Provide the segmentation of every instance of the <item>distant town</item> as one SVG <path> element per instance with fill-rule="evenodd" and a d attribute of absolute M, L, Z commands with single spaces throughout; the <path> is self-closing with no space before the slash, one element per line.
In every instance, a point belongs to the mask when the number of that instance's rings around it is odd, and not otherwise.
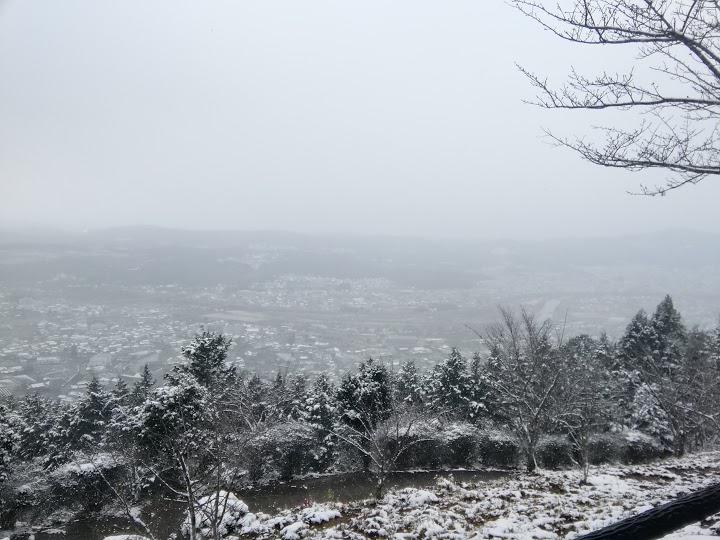
<path fill-rule="evenodd" d="M 124 231 L 90 238 L 64 238 L 50 242 L 0 236 L 0 393 L 19 396 L 30 392 L 71 401 L 81 394 L 92 375 L 108 386 L 120 378 L 132 383 L 147 365 L 157 380 L 180 360 L 180 347 L 203 328 L 224 332 L 234 340 L 229 360 L 239 368 L 272 379 L 278 372 L 336 377 L 370 356 L 394 369 L 411 358 L 420 368 L 436 364 L 456 346 L 468 355 L 483 348 L 479 334 L 497 318 L 497 306 L 525 306 L 542 319 L 551 318 L 567 336 L 604 330 L 617 338 L 639 306 L 650 307 L 670 291 L 689 322 L 708 328 L 716 325 L 720 304 L 717 287 L 715 254 L 701 245 L 685 247 L 685 257 L 668 258 L 670 262 L 642 261 L 642 250 L 634 249 L 636 260 L 613 260 L 611 247 L 552 245 L 508 248 L 460 245 L 442 249 L 430 244 L 399 242 L 372 247 L 337 238 L 326 246 L 314 238 L 245 239 L 205 237 L 198 239 L 214 248 L 199 250 L 183 236 L 153 238 L 147 247 Z M 554 264 L 554 253 L 566 249 L 571 263 Z M 630 252 L 625 243 L 620 239 L 618 252 Z M 126 248 L 131 240 L 142 247 Z"/>

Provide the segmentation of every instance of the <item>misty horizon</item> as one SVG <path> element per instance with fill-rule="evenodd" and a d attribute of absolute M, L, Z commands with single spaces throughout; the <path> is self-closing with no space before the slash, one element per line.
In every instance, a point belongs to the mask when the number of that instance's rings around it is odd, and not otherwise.
<path fill-rule="evenodd" d="M 518 235 L 472 235 L 452 234 L 442 235 L 380 232 L 312 231 L 275 228 L 230 228 L 169 226 L 144 223 L 136 223 L 96 227 L 82 227 L 6 222 L 0 221 L 0 241 L 7 241 L 12 239 L 1 235 L 15 234 L 26 235 L 37 238 L 47 238 L 56 235 L 67 236 L 144 231 L 162 233 L 177 233 L 211 235 L 215 233 L 219 234 L 260 235 L 284 235 L 310 238 L 355 239 L 382 239 L 420 241 L 445 241 L 465 243 L 500 243 L 504 242 L 537 244 L 581 240 L 606 240 L 665 236 L 669 239 L 677 237 L 689 237 L 693 235 L 710 236 L 720 236 L 720 230 L 694 228 L 690 227 L 669 227 L 652 230 L 582 234 L 560 233 L 548 236 Z"/>
<path fill-rule="evenodd" d="M 312 8 L 287 2 L 280 5 L 221 3 L 200 10 L 190 5 L 126 2 L 114 5 L 76 1 L 48 6 L 9 0 L 0 7 L 0 79 L 13 82 L 0 88 L 0 223 L 88 229 L 139 224 L 192 229 L 284 230 L 307 233 L 385 234 L 406 236 L 544 238 L 605 236 L 679 228 L 720 232 L 714 209 L 720 186 L 711 180 L 661 198 L 628 195 L 644 185 L 662 184 L 668 175 L 662 171 L 634 174 L 596 167 L 549 143 L 541 130 L 546 127 L 567 134 L 597 122 L 595 115 L 578 112 L 553 114 L 522 102 L 533 95 L 515 65 L 540 66 L 559 79 L 575 64 L 588 68 L 632 65 L 633 57 L 612 50 L 568 49 L 505 4 L 463 2 L 450 6 L 426 2 L 339 4 L 323 2 Z"/>

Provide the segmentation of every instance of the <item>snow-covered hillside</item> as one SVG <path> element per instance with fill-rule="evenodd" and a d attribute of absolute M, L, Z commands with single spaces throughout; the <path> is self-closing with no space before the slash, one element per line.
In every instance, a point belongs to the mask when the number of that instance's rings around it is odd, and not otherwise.
<path fill-rule="evenodd" d="M 572 538 L 582 533 L 599 528 L 668 501 L 677 496 L 720 481 L 720 452 L 711 452 L 639 466 L 604 466 L 593 469 L 588 485 L 581 485 L 579 471 L 541 471 L 537 474 L 519 474 L 512 478 L 475 486 L 457 484 L 443 479 L 431 490 L 406 489 L 389 492 L 378 504 L 370 501 L 355 505 L 325 505 L 287 511 L 274 516 L 248 514 L 244 516 L 245 530 L 237 533 L 270 538 L 298 539 L 303 538 L 319 539 L 387 537 L 399 540 L 420 538 L 455 539 L 543 539 Z M 666 538 L 717 537 L 720 533 L 720 516 L 705 523 L 689 526 Z M 331 521 L 306 519 L 319 514 Z"/>

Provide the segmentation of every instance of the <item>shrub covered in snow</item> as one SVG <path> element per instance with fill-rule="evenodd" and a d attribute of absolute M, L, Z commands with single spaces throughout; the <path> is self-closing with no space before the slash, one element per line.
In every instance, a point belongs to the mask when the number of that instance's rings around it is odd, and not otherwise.
<path fill-rule="evenodd" d="M 300 514 L 302 521 L 313 524 L 318 524 L 328 522 L 341 516 L 340 512 L 337 508 L 333 508 L 326 505 L 315 504 L 310 507 L 303 509 Z"/>
<path fill-rule="evenodd" d="M 254 482 L 265 481 L 277 479 L 284 480 L 289 480 L 296 476 L 308 473 L 313 469 L 317 462 L 316 455 L 316 433 L 310 425 L 295 421 L 288 421 L 268 428 L 250 441 L 245 451 L 250 479 Z"/>
<path fill-rule="evenodd" d="M 642 463 L 668 456 L 670 453 L 665 446 L 656 439 L 644 433 L 637 431 L 628 431 L 623 433 L 623 438 L 624 442 L 623 449 L 622 462 L 629 464 L 633 464 Z"/>
<path fill-rule="evenodd" d="M 447 426 L 443 433 L 444 443 L 446 449 L 445 456 L 446 463 L 455 467 L 464 467 L 472 465 L 474 460 L 478 434 L 477 428 L 473 424 L 456 422 Z"/>
<path fill-rule="evenodd" d="M 541 439 L 538 444 L 536 453 L 540 466 L 550 469 L 557 469 L 572 466 L 573 462 L 572 453 L 573 455 L 573 446 L 566 436 L 546 436 Z"/>
<path fill-rule="evenodd" d="M 216 529 L 222 538 L 241 529 L 243 524 L 243 518 L 249 511 L 248 506 L 232 493 L 221 490 L 208 496 L 203 497 L 197 501 L 195 514 L 196 518 L 196 534 L 199 539 L 208 539 L 213 538 L 213 530 Z M 185 536 L 190 536 L 191 526 L 190 516 L 186 514 L 185 520 L 182 525 L 181 530 Z"/>
<path fill-rule="evenodd" d="M 514 467 L 519 464 L 520 456 L 520 447 L 516 438 L 510 434 L 501 431 L 493 430 L 488 430 L 480 433 L 477 439 L 477 449 L 476 449 L 478 460 L 482 465 L 500 467 Z"/>
<path fill-rule="evenodd" d="M 64 504 L 68 501 L 72 501 L 80 505 L 83 511 L 97 511 L 114 499 L 107 486 L 106 481 L 113 483 L 122 472 L 122 466 L 109 454 L 86 455 L 81 453 L 76 453 L 69 462 L 57 468 L 48 476 L 49 484 L 48 497 L 58 504 Z"/>
<path fill-rule="evenodd" d="M 621 435 L 614 433 L 603 433 L 591 436 L 588 443 L 589 459 L 590 463 L 594 465 L 605 463 L 614 463 L 618 462 L 622 459 L 624 450 L 624 441 Z"/>

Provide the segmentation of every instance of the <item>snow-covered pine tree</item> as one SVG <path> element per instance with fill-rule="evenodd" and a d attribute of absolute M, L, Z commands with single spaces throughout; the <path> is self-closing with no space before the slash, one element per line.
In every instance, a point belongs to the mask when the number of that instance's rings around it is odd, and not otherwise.
<path fill-rule="evenodd" d="M 126 382 L 118 375 L 116 378 L 115 384 L 111 390 L 110 395 L 111 393 L 112 408 L 119 406 L 124 406 L 128 404 L 130 397 L 130 390 Z"/>
<path fill-rule="evenodd" d="M 284 413 L 287 418 L 298 420 L 302 414 L 301 410 L 307 397 L 307 378 L 304 374 L 300 373 L 291 378 L 290 385 L 288 394 L 287 407 Z"/>
<path fill-rule="evenodd" d="M 176 367 L 175 372 L 187 372 L 194 376 L 198 383 L 208 388 L 212 388 L 216 386 L 227 386 L 236 378 L 236 369 L 226 362 L 228 351 L 232 343 L 231 339 L 222 334 L 204 330 L 189 343 L 181 348 L 182 356 L 186 359 L 187 363 Z"/>
<path fill-rule="evenodd" d="M 49 444 L 49 433 L 56 420 L 58 405 L 50 400 L 34 394 L 29 394 L 22 399 L 19 404 L 19 413 L 22 424 L 20 451 L 23 459 L 30 460 L 48 454 Z"/>
<path fill-rule="evenodd" d="M 642 404 L 648 403 L 640 410 L 648 410 L 650 401 L 654 400 L 653 406 L 662 410 L 672 433 L 673 451 L 679 456 L 684 454 L 688 441 L 693 438 L 705 418 L 701 412 L 702 402 L 708 398 L 695 362 L 688 353 L 688 335 L 679 312 L 675 308 L 669 294 L 659 303 L 655 312 L 650 320 L 645 322 L 645 329 L 640 328 L 640 321 L 633 320 L 625 335 L 641 333 L 644 338 L 642 351 L 633 358 L 624 357 L 626 364 L 634 367 L 632 378 L 636 392 L 643 384 L 643 395 L 639 398 Z M 621 354 L 628 348 L 622 346 L 630 341 L 624 338 L 621 342 Z M 636 345 L 640 340 L 633 340 Z"/>
<path fill-rule="evenodd" d="M 130 400 L 133 405 L 138 405 L 144 402 L 147 397 L 150 390 L 154 387 L 155 383 L 154 379 L 148 365 L 145 364 L 139 380 L 133 385 Z"/>
<path fill-rule="evenodd" d="M 682 357 L 687 343 L 687 331 L 682 321 L 681 315 L 674 306 L 671 296 L 667 294 L 664 299 L 659 303 L 650 321 L 656 340 L 653 356 L 658 367 L 666 370 L 677 369 L 682 361 Z"/>
<path fill-rule="evenodd" d="M 22 423 L 16 408 L 7 403 L 0 403 L 0 484 L 6 481 L 12 470 L 12 462 L 20 456 Z"/>
<path fill-rule="evenodd" d="M 633 401 L 631 405 L 631 419 L 632 423 L 631 427 L 649 435 L 666 448 L 671 448 L 673 444 L 673 433 L 670 420 L 666 412 L 660 405 L 657 396 L 658 388 L 652 388 L 648 383 L 641 383 L 638 387 L 635 392 Z"/>
<path fill-rule="evenodd" d="M 470 411 L 470 403 L 471 383 L 467 368 L 467 362 L 458 349 L 453 348 L 446 359 L 435 367 L 428 375 L 428 404 L 432 410 L 457 417 L 466 417 Z"/>
<path fill-rule="evenodd" d="M 103 387 L 97 378 L 93 377 L 87 385 L 85 395 L 75 406 L 69 427 L 69 442 L 71 449 L 84 450 L 97 450 L 100 445 L 112 415 L 112 401 L 111 396 Z"/>
<path fill-rule="evenodd" d="M 349 373 L 343 378 L 337 393 L 337 401 L 341 418 L 346 423 L 359 430 L 373 429 L 377 422 L 387 418 L 390 412 L 392 400 L 392 394 L 389 373 L 385 367 L 371 358 L 360 364 L 357 373 L 353 374 Z"/>
<path fill-rule="evenodd" d="M 478 352 L 474 353 L 470 364 L 469 373 L 469 405 L 468 416 L 471 422 L 477 423 L 488 417 L 490 404 L 488 398 L 489 390 L 484 379 L 485 361 Z"/>
<path fill-rule="evenodd" d="M 299 409 L 301 420 L 312 426 L 316 433 L 317 447 L 314 453 L 315 467 L 318 471 L 323 471 L 334 461 L 336 450 L 337 442 L 333 432 L 333 428 L 337 420 L 337 407 L 335 403 L 335 388 L 326 374 L 320 374 L 306 394 L 305 398 Z"/>
<path fill-rule="evenodd" d="M 650 322 L 645 311 L 640 309 L 631 320 L 618 344 L 618 359 L 624 368 L 632 372 L 636 371 L 640 368 L 640 364 L 653 354 L 657 343 L 657 338 L 654 327 Z"/>
<path fill-rule="evenodd" d="M 413 360 L 407 360 L 401 367 L 395 379 L 395 398 L 398 402 L 402 402 L 414 405 L 419 405 L 423 403 L 423 395 L 422 380 Z"/>

